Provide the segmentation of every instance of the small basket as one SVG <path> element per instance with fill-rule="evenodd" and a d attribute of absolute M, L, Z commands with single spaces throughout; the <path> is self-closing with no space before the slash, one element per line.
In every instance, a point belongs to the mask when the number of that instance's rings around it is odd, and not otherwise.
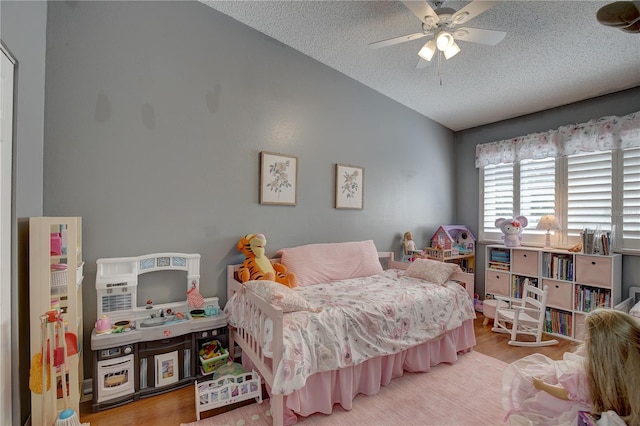
<path fill-rule="evenodd" d="M 199 356 L 203 372 L 207 374 L 214 372 L 218 368 L 226 364 L 228 356 L 228 351 L 223 348 L 223 352 L 219 356 L 208 359 L 204 359 L 201 355 L 200 358 Z"/>
<path fill-rule="evenodd" d="M 67 285 L 67 269 L 53 269 L 50 271 L 51 277 L 51 288 L 58 287 L 62 287 Z M 76 268 L 77 274 L 76 276 L 77 280 L 77 284 L 79 284 L 83 277 L 83 271 L 84 261 Z"/>
<path fill-rule="evenodd" d="M 66 286 L 67 284 L 67 270 L 57 270 L 55 271 L 51 271 L 51 287 L 57 287 Z"/>

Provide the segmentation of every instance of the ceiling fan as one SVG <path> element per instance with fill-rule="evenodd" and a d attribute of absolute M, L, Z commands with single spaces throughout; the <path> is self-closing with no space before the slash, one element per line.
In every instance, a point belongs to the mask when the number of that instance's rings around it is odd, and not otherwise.
<path fill-rule="evenodd" d="M 458 27 L 494 6 L 499 1 L 487 1 L 473 0 L 458 11 L 443 6 L 444 1 L 434 1 L 435 10 L 426 0 L 420 1 L 401 1 L 422 23 L 422 31 L 415 33 L 375 42 L 369 44 L 369 48 L 379 48 L 427 37 L 434 36 L 417 52 L 420 59 L 417 67 L 421 68 L 427 65 L 437 51 L 444 54 L 445 59 L 449 59 L 461 51 L 456 40 L 491 45 L 496 45 L 504 39 L 506 33 L 502 31 L 491 30 L 468 27 Z"/>

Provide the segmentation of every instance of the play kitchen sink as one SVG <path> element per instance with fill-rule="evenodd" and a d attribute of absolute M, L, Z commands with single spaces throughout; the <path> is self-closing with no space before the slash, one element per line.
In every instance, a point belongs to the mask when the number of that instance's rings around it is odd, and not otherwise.
<path fill-rule="evenodd" d="M 138 324 L 139 327 L 154 327 L 158 326 L 175 324 L 180 322 L 189 321 L 191 317 L 182 316 L 184 317 L 180 318 L 175 315 L 171 315 L 163 317 L 153 317 L 144 319 L 139 321 Z"/>

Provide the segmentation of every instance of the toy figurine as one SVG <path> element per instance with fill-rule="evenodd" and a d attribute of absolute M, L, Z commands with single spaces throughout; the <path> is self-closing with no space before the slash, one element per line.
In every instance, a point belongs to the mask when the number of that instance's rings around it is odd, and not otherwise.
<path fill-rule="evenodd" d="M 404 233 L 403 238 L 402 244 L 403 248 L 403 261 L 407 260 L 411 262 L 414 252 L 418 251 L 415 243 L 413 240 L 412 233 L 408 231 Z"/>
<path fill-rule="evenodd" d="M 412 233 L 408 231 L 404 233 L 403 243 L 404 251 L 405 254 L 411 254 L 412 251 L 417 251 L 416 245 L 414 241 L 413 240 Z"/>
<path fill-rule="evenodd" d="M 527 217 L 521 216 L 509 219 L 501 218 L 496 219 L 495 226 L 501 230 L 504 235 L 503 236 L 504 243 L 506 247 L 519 247 L 521 242 L 523 229 L 528 225 Z"/>
<path fill-rule="evenodd" d="M 274 281 L 291 288 L 297 287 L 297 280 L 295 274 L 287 271 L 287 268 L 282 263 L 273 263 L 265 256 L 265 246 L 267 242 L 266 237 L 262 234 L 247 234 L 239 240 L 236 246 L 237 250 L 243 253 L 247 257 L 238 271 L 238 277 L 242 283 L 252 280 L 265 280 Z"/>

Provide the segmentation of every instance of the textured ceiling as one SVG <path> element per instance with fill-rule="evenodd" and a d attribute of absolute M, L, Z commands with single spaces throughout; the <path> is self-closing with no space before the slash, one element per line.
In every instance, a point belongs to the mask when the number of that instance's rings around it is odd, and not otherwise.
<path fill-rule="evenodd" d="M 599 24 L 595 18 L 597 10 L 612 1 L 499 1 L 497 5 L 461 26 L 507 31 L 506 39 L 494 46 L 459 41 L 462 52 L 449 60 L 435 58 L 425 68 L 417 69 L 418 51 L 429 38 L 424 38 L 378 49 L 369 49 L 368 43 L 421 31 L 421 22 L 400 1 L 222 1 L 200 0 L 205 4 L 331 67 L 452 130 L 457 131 L 555 107 L 633 87 L 640 86 L 640 34 L 633 34 Z M 458 10 L 470 2 L 445 1 L 444 6 Z"/>

